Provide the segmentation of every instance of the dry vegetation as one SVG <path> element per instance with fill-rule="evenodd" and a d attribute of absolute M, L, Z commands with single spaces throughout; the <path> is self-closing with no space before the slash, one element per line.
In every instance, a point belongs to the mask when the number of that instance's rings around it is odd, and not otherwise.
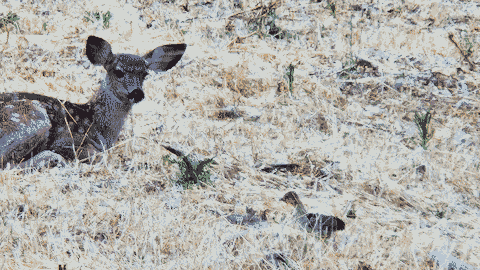
<path fill-rule="evenodd" d="M 257 1 L 243 0 L 221 1 L 131 1 L 127 4 L 99 1 L 47 1 L 2 1 L 0 8 L 3 18 L 11 11 L 20 18 L 15 24 L 3 24 L 0 37 L 2 92 L 25 91 L 44 94 L 81 103 L 87 101 L 99 86 L 104 70 L 90 65 L 85 55 L 85 39 L 92 34 L 110 41 L 115 52 L 144 53 L 163 44 L 185 42 L 189 46 L 181 62 L 166 74 L 151 74 L 145 83 L 146 100 L 135 107 L 116 147 L 104 154 L 104 162 L 94 165 L 71 163 L 65 167 L 26 172 L 15 169 L 0 171 L 0 269 L 58 269 L 58 265 L 66 265 L 66 269 L 270 269 L 283 260 L 291 269 L 354 269 L 367 265 L 374 269 L 432 269 L 428 260 L 430 251 L 439 250 L 480 268 L 479 216 L 479 75 L 478 71 L 480 5 L 473 1 L 322 1 Z M 292 208 L 278 200 L 289 190 L 295 190 L 310 210 L 337 216 L 345 221 L 346 229 L 336 234 L 335 238 L 323 239 L 299 229 L 292 222 Z M 170 154 L 161 144 L 171 146 L 199 159 L 213 157 L 216 163 L 211 170 L 213 184 L 184 190 L 172 181 L 178 179 L 179 166 L 163 162 L 162 157 Z M 268 218 L 257 226 L 234 225 L 228 222 L 225 215 L 244 214 L 247 206 Z M 431 113 L 426 150 L 420 146 L 422 140 L 415 122 L 415 113 L 424 114 L 429 108 Z M 94 19 L 85 20 L 86 12 L 104 14 L 111 13 L 107 25 Z M 267 170 L 271 164 L 296 164 L 281 170 Z M 293 68 L 294 81 L 289 83 L 287 72 Z"/>

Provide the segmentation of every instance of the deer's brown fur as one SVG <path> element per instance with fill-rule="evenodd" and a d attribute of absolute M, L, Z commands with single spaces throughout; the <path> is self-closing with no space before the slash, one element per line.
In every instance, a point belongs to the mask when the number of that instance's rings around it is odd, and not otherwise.
<path fill-rule="evenodd" d="M 123 125 L 126 117 L 134 104 L 140 102 L 144 96 L 142 87 L 149 70 L 156 71 L 165 71 L 173 67 L 181 58 L 186 48 L 185 44 L 166 45 L 156 48 L 142 57 L 129 54 L 113 54 L 109 42 L 91 35 L 86 42 L 86 54 L 91 63 L 95 65 L 102 65 L 108 73 L 96 94 L 85 104 L 77 104 L 38 94 L 20 92 L 0 94 L 0 166 L 5 167 L 7 163 L 18 164 L 23 167 L 29 165 L 38 167 L 47 164 L 54 164 L 63 160 L 86 159 L 93 156 L 95 152 L 111 148 L 116 141 Z"/>

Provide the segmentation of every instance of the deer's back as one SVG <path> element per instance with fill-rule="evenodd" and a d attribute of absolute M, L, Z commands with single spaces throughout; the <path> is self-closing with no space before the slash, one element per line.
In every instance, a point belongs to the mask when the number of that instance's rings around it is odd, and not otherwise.
<path fill-rule="evenodd" d="M 32 157 L 45 150 L 51 150 L 70 160 L 86 158 L 94 150 L 91 144 L 91 137 L 87 134 L 93 125 L 93 112 L 89 104 L 75 104 L 68 101 L 64 102 L 55 98 L 37 94 L 27 93 L 5 93 L 0 95 L 0 156 L 4 158 L 0 161 L 0 165 L 4 166 L 8 162 L 17 164 Z M 71 147 L 74 143 L 75 148 Z"/>

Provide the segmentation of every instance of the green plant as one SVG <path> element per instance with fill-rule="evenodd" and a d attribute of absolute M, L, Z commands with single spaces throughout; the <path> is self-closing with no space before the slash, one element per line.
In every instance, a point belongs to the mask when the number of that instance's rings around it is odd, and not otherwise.
<path fill-rule="evenodd" d="M 462 43 L 464 50 L 466 56 L 468 57 L 472 55 L 474 51 L 473 49 L 474 47 L 473 43 L 470 40 L 471 37 L 474 40 L 473 36 L 469 36 L 467 31 L 465 30 L 461 30 L 460 34 L 462 38 Z"/>
<path fill-rule="evenodd" d="M 7 32 L 7 37 L 5 45 L 6 43 L 7 45 L 9 38 L 9 31 L 7 27 L 8 24 L 12 24 L 16 29 L 17 31 L 19 30 L 19 26 L 17 20 L 18 22 L 19 18 L 15 13 L 8 12 L 7 16 L 3 16 L 3 14 L 0 14 L 0 28 Z"/>
<path fill-rule="evenodd" d="M 352 66 L 349 69 L 349 71 L 356 71 L 356 68 L 357 60 L 351 53 L 348 57 L 347 61 L 345 62 L 344 66 Z"/>
<path fill-rule="evenodd" d="M 352 48 L 353 44 L 353 22 L 352 24 L 353 14 L 348 22 L 348 23 L 350 27 L 350 34 L 347 35 L 349 39 L 350 50 Z"/>
<path fill-rule="evenodd" d="M 328 1 L 327 5 L 327 9 L 330 9 L 331 11 L 332 16 L 335 18 L 336 18 L 336 5 L 334 1 Z"/>
<path fill-rule="evenodd" d="M 287 68 L 286 75 L 284 76 L 287 81 L 289 90 L 292 94 L 293 93 L 293 89 L 294 75 L 294 70 L 295 66 L 291 64 L 289 64 L 289 66 Z"/>
<path fill-rule="evenodd" d="M 243 3 L 238 0 L 237 0 L 232 1 L 234 2 L 233 6 L 235 7 L 233 8 L 238 8 L 243 10 Z"/>
<path fill-rule="evenodd" d="M 43 23 L 43 30 L 46 31 L 46 29 L 47 23 Z"/>
<path fill-rule="evenodd" d="M 426 151 L 427 149 L 426 144 L 430 141 L 433 136 L 434 129 L 429 130 L 429 126 L 431 118 L 430 109 L 428 109 L 426 113 L 422 115 L 419 115 L 416 111 L 415 113 L 415 117 L 414 121 L 417 126 L 418 127 L 421 139 L 421 144 L 420 144 Z"/>
<path fill-rule="evenodd" d="M 441 211 L 437 210 L 436 212 L 435 210 L 435 215 L 437 218 L 441 218 L 440 219 L 445 217 L 445 215 L 446 211 L 444 210 Z"/>
<path fill-rule="evenodd" d="M 9 24 L 11 24 L 16 28 L 17 32 L 19 30 L 19 26 L 17 21 L 19 20 L 19 16 L 14 13 L 9 12 L 6 16 L 3 16 L 3 14 L 0 14 L 0 28 L 2 28 L 6 31 L 8 32 L 8 29 L 5 27 Z"/>
<path fill-rule="evenodd" d="M 349 76 L 349 73 L 352 73 L 357 71 L 357 59 L 354 57 L 353 56 L 351 52 L 350 54 L 347 58 L 347 59 L 343 64 L 343 69 L 339 74 L 339 75 L 341 78 L 345 78 Z"/>
<path fill-rule="evenodd" d="M 111 15 L 110 11 L 105 12 L 107 13 L 102 14 L 99 12 L 88 12 L 86 11 L 87 16 L 84 16 L 84 19 L 88 22 L 94 22 L 99 20 L 102 19 L 104 29 L 107 28 L 109 28 L 109 23 L 112 16 Z"/>
<path fill-rule="evenodd" d="M 320 29 L 320 36 L 321 38 L 325 38 L 326 36 L 327 30 L 325 26 L 323 24 Z"/>
<path fill-rule="evenodd" d="M 295 38 L 295 36 L 291 34 L 277 26 L 275 22 L 278 17 L 275 12 L 275 8 L 271 7 L 267 7 L 265 12 L 264 10 L 261 14 L 253 19 L 249 21 L 250 27 L 250 31 L 255 31 L 258 36 L 262 38 L 265 37 L 272 36 L 277 39 L 284 39 Z"/>
<path fill-rule="evenodd" d="M 211 172 L 210 173 L 211 164 L 215 161 L 212 157 L 199 162 L 193 162 L 189 159 L 187 155 L 179 157 L 179 160 L 173 159 L 170 155 L 166 155 L 162 158 L 164 163 L 174 164 L 178 164 L 180 171 L 179 175 L 178 173 L 179 178 L 176 182 L 184 187 L 184 189 L 190 189 L 194 185 L 199 184 L 203 185 L 208 184 L 212 184 L 212 181 L 210 180 Z"/>

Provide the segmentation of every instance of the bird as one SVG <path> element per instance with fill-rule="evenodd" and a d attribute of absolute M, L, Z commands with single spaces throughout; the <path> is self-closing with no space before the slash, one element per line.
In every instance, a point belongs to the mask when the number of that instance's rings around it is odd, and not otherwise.
<path fill-rule="evenodd" d="M 313 213 L 307 213 L 307 211 L 296 192 L 292 191 L 288 191 L 280 200 L 295 207 L 294 214 L 300 224 L 304 227 L 309 231 L 319 232 L 326 237 L 330 237 L 332 233 L 336 231 L 345 229 L 345 225 L 344 221 L 334 216 L 330 216 L 321 214 Z"/>
<path fill-rule="evenodd" d="M 261 222 L 267 221 L 267 214 L 272 211 L 269 209 L 267 209 L 259 214 L 260 215 L 256 215 L 256 211 L 251 208 L 250 209 L 247 205 L 246 209 L 247 215 L 233 214 L 226 217 L 226 218 L 229 222 L 233 224 L 246 225 L 256 225 L 260 223 Z"/>

